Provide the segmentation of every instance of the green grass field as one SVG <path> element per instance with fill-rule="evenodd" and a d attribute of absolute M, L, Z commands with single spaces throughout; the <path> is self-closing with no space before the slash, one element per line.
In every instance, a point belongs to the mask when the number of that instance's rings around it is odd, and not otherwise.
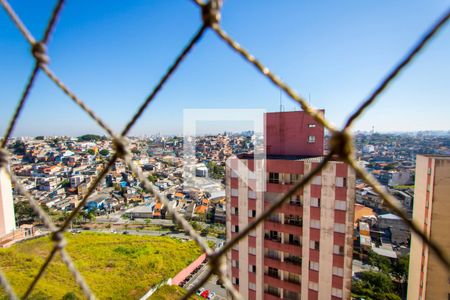
<path fill-rule="evenodd" d="M 138 299 L 152 286 L 164 279 L 171 278 L 201 254 L 201 250 L 191 241 L 185 242 L 167 237 L 158 237 L 111 234 L 82 233 L 76 235 L 66 234 L 68 242 L 67 249 L 79 270 L 86 280 L 98 299 Z M 0 249 L 0 267 L 19 296 L 23 294 L 47 256 L 53 244 L 45 237 L 17 244 L 7 249 Z M 56 258 L 51 264 L 33 292 L 31 299 L 62 299 L 65 295 L 67 299 L 75 299 L 68 297 L 74 295 L 80 299 L 84 298 L 71 275 L 57 253 Z"/>
<path fill-rule="evenodd" d="M 151 295 L 149 299 L 152 300 L 178 300 L 182 298 L 186 293 L 187 292 L 184 288 L 177 286 L 169 286 L 165 285 L 161 287 L 155 292 L 155 293 Z M 204 300 L 204 298 L 196 295 L 194 295 L 189 298 L 195 300 L 199 300 L 203 299 Z"/>

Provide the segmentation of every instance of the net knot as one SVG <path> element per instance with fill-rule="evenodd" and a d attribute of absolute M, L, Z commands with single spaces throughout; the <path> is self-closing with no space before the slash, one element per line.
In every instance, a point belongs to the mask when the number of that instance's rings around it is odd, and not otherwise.
<path fill-rule="evenodd" d="M 119 158 L 124 158 L 129 154 L 128 149 L 128 143 L 125 137 L 115 137 L 113 140 L 113 145 L 116 153 Z"/>
<path fill-rule="evenodd" d="M 65 247 L 67 243 L 62 232 L 61 231 L 57 231 L 52 234 L 51 239 L 53 241 L 57 244 L 58 249 L 61 249 Z"/>
<path fill-rule="evenodd" d="M 39 64 L 48 64 L 49 62 L 49 58 L 47 55 L 47 49 L 46 45 L 42 42 L 36 42 L 38 43 L 34 43 L 32 47 L 32 53 L 35 58 Z"/>
<path fill-rule="evenodd" d="M 222 255 L 218 255 L 218 253 L 216 252 L 208 256 L 209 262 L 210 260 L 209 264 L 211 268 L 216 275 L 220 276 L 220 274 L 225 274 L 226 272 L 226 264 L 225 257 Z"/>
<path fill-rule="evenodd" d="M 219 22 L 221 18 L 221 12 L 220 12 L 222 1 L 220 0 L 210 0 L 210 1 L 202 6 L 202 17 L 203 21 L 206 26 L 210 27 L 215 24 L 219 23 Z"/>
<path fill-rule="evenodd" d="M 342 131 L 338 131 L 334 132 L 330 140 L 330 150 L 341 158 L 345 160 L 353 155 L 353 144 L 351 134 L 346 130 Z"/>
<path fill-rule="evenodd" d="M 8 159 L 9 155 L 7 150 L 5 149 L 0 149 L 0 168 L 5 167 L 8 163 Z"/>

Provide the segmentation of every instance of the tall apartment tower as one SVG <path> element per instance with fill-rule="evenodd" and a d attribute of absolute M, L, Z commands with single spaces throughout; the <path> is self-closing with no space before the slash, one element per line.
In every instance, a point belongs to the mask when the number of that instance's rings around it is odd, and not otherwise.
<path fill-rule="evenodd" d="M 354 217 L 355 177 L 354 171 L 340 160 L 333 160 L 313 180 L 252 232 L 228 253 L 228 273 L 234 285 L 246 299 L 349 299 L 351 290 L 353 215 Z M 291 188 L 322 161 L 324 152 L 324 128 L 303 111 L 267 113 L 265 122 L 266 130 L 266 179 L 266 192 L 254 192 L 231 167 L 227 169 L 227 239 L 236 235 L 261 213 L 274 201 Z M 254 160 L 249 153 L 231 161 L 232 167 L 239 160 L 247 166 L 249 170 L 254 170 Z"/>
<path fill-rule="evenodd" d="M 13 199 L 11 184 L 10 179 L 6 172 L 7 171 L 0 167 L 0 239 L 5 236 L 9 235 L 16 229 L 15 222 Z"/>
<path fill-rule="evenodd" d="M 416 159 L 416 167 L 414 201 L 413 210 L 413 219 L 418 222 L 421 230 L 438 244 L 445 253 L 450 253 L 450 240 L 448 236 L 450 225 L 450 156 L 442 156 L 418 155 Z M 412 300 L 431 299 L 450 299 L 450 274 L 434 254 L 418 236 L 412 233 L 408 285 L 408 299 Z"/>

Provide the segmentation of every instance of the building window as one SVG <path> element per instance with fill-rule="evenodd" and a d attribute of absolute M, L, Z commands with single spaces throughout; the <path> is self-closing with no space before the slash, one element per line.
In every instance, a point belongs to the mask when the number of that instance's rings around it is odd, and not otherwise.
<path fill-rule="evenodd" d="M 296 195 L 291 197 L 290 202 L 291 205 L 302 206 L 302 200 L 300 195 Z"/>
<path fill-rule="evenodd" d="M 269 285 L 267 289 L 267 292 L 272 295 L 279 297 L 280 296 L 280 292 L 278 288 L 274 287 Z"/>
<path fill-rule="evenodd" d="M 303 176 L 302 174 L 290 174 L 290 182 L 291 184 L 299 182 L 302 180 Z"/>
<path fill-rule="evenodd" d="M 232 283 L 235 285 L 239 285 L 239 278 L 233 277 L 232 277 Z"/>
<path fill-rule="evenodd" d="M 256 237 L 256 229 L 254 229 L 249 232 L 249 236 Z"/>
<path fill-rule="evenodd" d="M 256 248 L 252 247 L 247 248 L 249 249 L 249 254 L 256 255 Z"/>
<path fill-rule="evenodd" d="M 316 176 L 312 179 L 311 184 L 317 185 L 321 185 L 321 176 Z"/>
<path fill-rule="evenodd" d="M 321 249 L 320 248 L 320 242 L 318 241 L 310 240 L 310 249 L 317 250 Z"/>
<path fill-rule="evenodd" d="M 320 207 L 320 198 L 310 198 L 310 206 L 315 207 Z"/>
<path fill-rule="evenodd" d="M 345 211 L 346 209 L 346 201 L 339 200 L 335 200 L 335 209 L 337 210 L 341 210 Z"/>
<path fill-rule="evenodd" d="M 237 260 L 232 260 L 232 267 L 239 268 L 239 261 Z"/>
<path fill-rule="evenodd" d="M 319 229 L 320 229 L 320 220 L 312 219 L 310 221 L 310 228 Z"/>
<path fill-rule="evenodd" d="M 256 266 L 254 265 L 249 265 L 249 272 L 254 273 L 256 273 Z"/>
<path fill-rule="evenodd" d="M 316 137 L 314 136 L 308 136 L 308 143 L 315 143 L 316 139 Z"/>
<path fill-rule="evenodd" d="M 308 285 L 309 289 L 316 291 L 318 291 L 318 283 L 316 282 L 309 281 Z"/>
<path fill-rule="evenodd" d="M 316 261 L 310 261 L 309 264 L 309 268 L 310 270 L 319 271 L 319 263 Z"/>
<path fill-rule="evenodd" d="M 278 269 L 270 267 L 268 269 L 268 274 L 270 277 L 279 278 L 279 273 Z"/>
<path fill-rule="evenodd" d="M 250 217 L 254 217 L 252 218 L 256 217 L 256 210 L 249 210 L 248 212 L 248 216 Z"/>
<path fill-rule="evenodd" d="M 332 274 L 336 276 L 343 277 L 343 268 L 333 266 L 332 270 Z"/>
<path fill-rule="evenodd" d="M 238 195 L 238 190 L 234 188 L 232 188 L 231 191 L 231 196 L 237 197 Z"/>
<path fill-rule="evenodd" d="M 269 175 L 269 183 L 277 183 L 278 185 L 279 181 L 279 173 L 274 173 L 270 172 Z"/>
<path fill-rule="evenodd" d="M 271 249 L 267 249 L 267 253 L 266 256 L 273 259 L 278 260 L 280 260 L 280 256 L 279 251 Z"/>
<path fill-rule="evenodd" d="M 333 245 L 333 253 L 337 255 L 344 255 L 344 246 L 337 245 Z"/>
<path fill-rule="evenodd" d="M 342 290 L 337 288 L 332 288 L 332 296 L 339 298 L 342 298 L 343 294 Z"/>
<path fill-rule="evenodd" d="M 311 124 L 313 123 L 309 124 L 308 123 L 308 128 L 315 128 L 316 126 L 316 124 Z"/>
<path fill-rule="evenodd" d="M 248 193 L 248 198 L 252 199 L 256 199 L 256 192 L 254 191 L 249 190 Z"/>
<path fill-rule="evenodd" d="M 249 282 L 249 289 L 255 291 L 256 291 L 256 284 L 252 282 Z"/>
<path fill-rule="evenodd" d="M 287 279 L 287 281 L 294 283 L 300 283 L 301 280 L 299 275 L 297 274 L 289 273 Z"/>
<path fill-rule="evenodd" d="M 284 299 L 291 300 L 300 300 L 301 298 L 300 293 L 293 292 L 285 289 L 283 294 L 284 298 Z"/>
<path fill-rule="evenodd" d="M 287 215 L 285 218 L 285 224 L 296 226 L 302 226 L 302 217 L 293 215 Z"/>
<path fill-rule="evenodd" d="M 231 170 L 231 177 L 233 178 L 237 178 L 238 176 L 237 172 L 233 170 Z"/>
<path fill-rule="evenodd" d="M 336 177 L 336 187 L 346 187 L 347 181 L 345 177 Z"/>
<path fill-rule="evenodd" d="M 231 214 L 234 215 L 238 215 L 238 207 L 231 207 Z"/>
<path fill-rule="evenodd" d="M 239 226 L 237 225 L 232 225 L 231 228 L 233 233 L 238 233 L 239 231 Z"/>
<path fill-rule="evenodd" d="M 346 228 L 345 224 L 337 223 L 335 223 L 334 226 L 334 231 L 337 232 L 341 233 L 345 233 L 346 229 Z"/>
<path fill-rule="evenodd" d="M 291 234 L 289 234 L 288 243 L 288 244 L 300 246 L 301 245 L 301 241 L 300 236 L 295 235 Z"/>

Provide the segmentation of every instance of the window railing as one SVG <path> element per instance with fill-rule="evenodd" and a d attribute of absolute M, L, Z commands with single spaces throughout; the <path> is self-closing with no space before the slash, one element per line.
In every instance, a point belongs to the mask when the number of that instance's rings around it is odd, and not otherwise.
<path fill-rule="evenodd" d="M 276 242 L 281 243 L 281 237 L 277 236 L 270 236 L 269 234 L 265 234 L 264 238 L 267 240 L 275 241 Z"/>
<path fill-rule="evenodd" d="M 287 244 L 292 245 L 300 246 L 301 244 L 300 240 L 288 240 Z"/>
<path fill-rule="evenodd" d="M 286 224 L 296 226 L 302 227 L 303 223 L 302 220 L 288 219 L 287 219 L 285 223 Z"/>
<path fill-rule="evenodd" d="M 302 258 L 297 256 L 289 256 L 285 257 L 284 261 L 287 263 L 293 264 L 296 265 L 301 265 L 302 263 Z"/>

